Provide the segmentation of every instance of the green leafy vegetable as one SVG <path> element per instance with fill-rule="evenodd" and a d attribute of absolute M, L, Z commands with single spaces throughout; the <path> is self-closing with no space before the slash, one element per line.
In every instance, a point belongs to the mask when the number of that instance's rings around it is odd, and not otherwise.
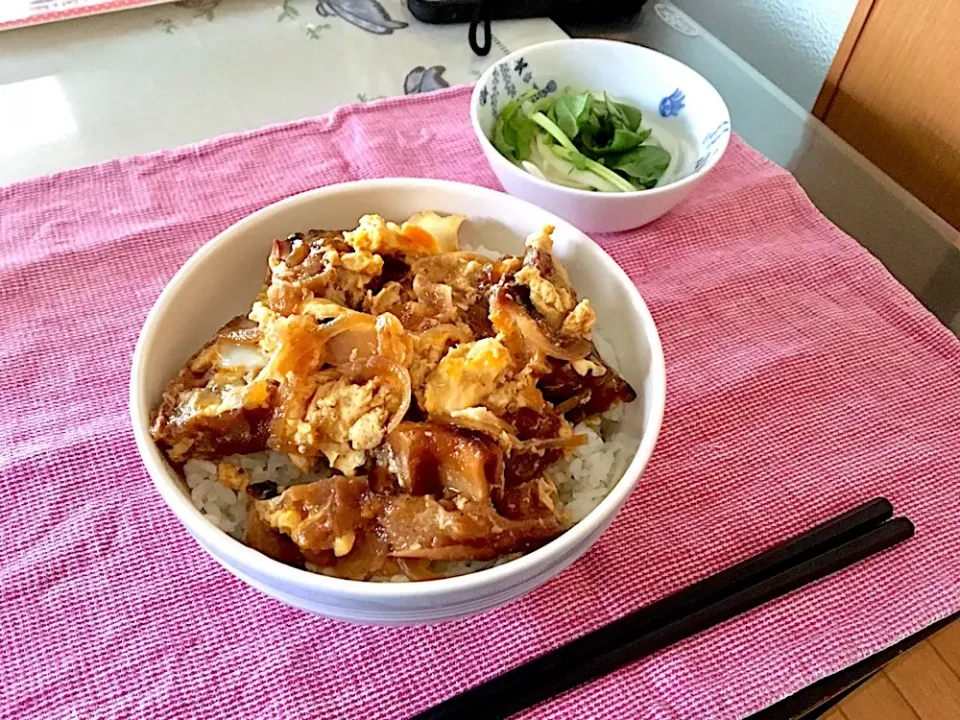
<path fill-rule="evenodd" d="M 584 147 L 593 154 L 599 156 L 625 152 L 639 146 L 649 138 L 652 131 L 648 129 L 637 132 L 619 128 L 614 131 L 613 135 L 605 145 L 599 145 L 595 135 L 587 135 L 582 138 Z"/>
<path fill-rule="evenodd" d="M 494 130 L 493 142 L 498 151 L 506 157 L 515 161 L 522 161 L 530 158 L 530 146 L 534 139 L 535 133 L 534 125 L 523 111 L 522 104 L 517 100 L 505 106 L 498 118 Z"/>
<path fill-rule="evenodd" d="M 639 131 L 642 121 L 642 114 L 640 110 L 624 103 L 618 103 L 614 101 L 604 92 L 605 104 L 609 115 L 617 121 L 621 122 L 621 127 L 634 130 Z"/>
<path fill-rule="evenodd" d="M 626 104 L 618 103 L 617 106 L 627 119 L 628 127 L 632 127 L 636 130 L 640 129 L 642 122 L 642 114 L 640 110 Z"/>
<path fill-rule="evenodd" d="M 649 145 L 637 147 L 630 151 L 611 158 L 608 167 L 626 175 L 634 185 L 647 189 L 653 187 L 666 170 L 670 162 L 670 154 L 661 147 Z"/>
<path fill-rule="evenodd" d="M 602 98 L 591 93 L 567 91 L 538 99 L 536 91 L 532 91 L 507 104 L 496 119 L 492 140 L 499 152 L 515 163 L 535 166 L 540 176 L 566 185 L 610 192 L 653 188 L 669 167 L 672 155 L 657 144 L 645 144 L 651 137 L 651 129 L 642 127 L 643 115 L 639 109 L 613 99 L 604 92 Z"/>
<path fill-rule="evenodd" d="M 557 97 L 547 116 L 571 139 L 577 136 L 579 129 L 579 125 L 590 105 L 591 97 L 589 93 L 582 94 L 565 94 Z"/>

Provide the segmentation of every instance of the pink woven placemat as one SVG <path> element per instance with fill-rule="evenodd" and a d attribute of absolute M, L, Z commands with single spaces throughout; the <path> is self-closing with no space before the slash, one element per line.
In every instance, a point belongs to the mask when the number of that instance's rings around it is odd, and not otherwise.
<path fill-rule="evenodd" d="M 960 609 L 960 344 L 861 248 L 817 213 L 792 178 L 735 138 L 720 165 L 686 204 L 646 229 L 597 238 L 636 282 L 651 308 L 663 337 L 669 380 L 667 411 L 659 446 L 638 491 L 596 547 L 562 575 L 520 601 L 478 617 L 432 627 L 382 629 L 336 623 L 285 607 L 236 581 L 195 544 L 156 495 L 138 459 L 125 411 L 129 364 L 138 329 L 165 282 L 201 244 L 240 217 L 292 193 L 340 181 L 395 175 L 439 177 L 498 187 L 468 127 L 468 89 L 344 108 L 320 118 L 55 175 L 0 189 L 0 322 L 4 396 L 0 409 L 0 718 L 401 718 L 878 494 L 916 522 L 918 536 L 909 543 L 524 714 L 530 718 L 741 718 Z"/>

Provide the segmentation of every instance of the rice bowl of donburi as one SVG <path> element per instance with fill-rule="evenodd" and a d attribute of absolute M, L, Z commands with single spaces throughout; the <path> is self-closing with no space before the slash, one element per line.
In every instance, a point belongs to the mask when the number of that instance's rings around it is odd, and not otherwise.
<path fill-rule="evenodd" d="M 376 623 L 423 622 L 459 616 L 509 601 L 563 569 L 599 536 L 633 487 L 656 439 L 663 406 L 663 360 L 654 326 L 633 285 L 605 253 L 577 231 L 541 210 L 491 191 L 438 181 L 394 180 L 353 183 L 291 197 L 245 219 L 204 246 L 173 279 L 144 324 L 131 376 L 131 407 L 138 447 L 160 493 L 199 543 L 234 574 L 286 603 L 334 617 Z"/>

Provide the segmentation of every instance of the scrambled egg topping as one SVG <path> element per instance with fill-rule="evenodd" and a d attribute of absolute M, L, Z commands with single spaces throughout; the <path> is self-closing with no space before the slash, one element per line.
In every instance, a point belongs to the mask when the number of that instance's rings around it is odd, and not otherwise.
<path fill-rule="evenodd" d="M 553 229 L 548 227 L 537 233 L 532 234 L 526 239 L 527 253 L 524 266 L 517 272 L 515 278 L 518 283 L 528 288 L 531 303 L 550 329 L 558 330 L 562 336 L 573 338 L 578 337 L 589 338 L 597 317 L 588 300 L 577 301 L 577 296 L 571 287 L 565 268 L 554 260 L 552 255 L 553 243 L 550 233 Z"/>
<path fill-rule="evenodd" d="M 319 457 L 347 476 L 357 473 L 383 440 L 396 413 L 413 401 L 428 415 L 496 428 L 499 416 L 523 407 L 540 409 L 545 403 L 536 383 L 544 368 L 544 357 L 525 352 L 522 358 L 511 352 L 520 340 L 499 335 L 478 336 L 477 317 L 486 322 L 486 298 L 481 296 L 482 281 L 491 274 L 491 260 L 459 250 L 457 236 L 463 217 L 421 213 L 399 226 L 376 215 L 364 215 L 355 231 L 340 233 L 314 231 L 274 243 L 268 282 L 249 313 L 246 334 L 222 333 L 189 363 L 193 381 L 178 388 L 171 419 L 185 427 L 200 417 L 216 418 L 264 407 L 281 398 L 270 425 L 271 445 L 288 453 L 298 466 L 308 470 Z M 527 238 L 527 258 L 502 258 L 497 272 L 529 290 L 529 301 L 544 323 L 562 335 L 588 338 L 596 318 L 588 300 L 578 301 L 564 270 L 551 256 L 550 227 Z M 406 262 L 408 280 L 380 282 L 387 257 Z M 356 369 L 375 357 L 387 364 L 388 374 L 365 374 Z M 584 359 L 573 365 L 581 375 L 603 373 L 603 367 Z M 186 437 L 173 448 L 172 457 L 186 456 L 193 443 Z M 342 370 L 352 362 L 353 374 Z"/>
<path fill-rule="evenodd" d="M 465 218 L 461 216 L 449 216 L 443 217 L 431 212 L 424 212 L 415 215 L 401 225 L 386 221 L 378 215 L 366 215 L 361 218 L 358 227 L 355 231 L 344 233 L 345 241 L 360 252 L 409 256 L 429 255 L 458 250 L 458 230 Z"/>
<path fill-rule="evenodd" d="M 596 316 L 588 300 L 579 300 L 562 265 L 552 256 L 551 226 L 527 238 L 524 257 L 489 257 L 459 250 L 458 233 L 464 218 L 427 212 L 398 225 L 374 214 L 362 217 L 356 230 L 297 233 L 273 242 L 266 282 L 247 316 L 234 319 L 188 362 L 165 392 L 153 419 L 152 434 L 174 463 L 196 458 L 218 460 L 217 479 L 224 487 L 258 498 L 249 505 L 247 542 L 271 557 L 357 580 L 403 572 L 414 579 L 430 578 L 430 561 L 486 559 L 536 546 L 562 531 L 557 489 L 545 469 L 579 446 L 571 425 L 632 397 L 634 391 L 598 357 L 590 339 Z M 269 450 L 284 452 L 302 473 L 331 469 L 335 475 L 288 487 L 279 494 L 229 461 L 229 456 Z"/>
<path fill-rule="evenodd" d="M 425 408 L 429 414 L 449 415 L 455 411 L 478 405 L 495 390 L 503 380 L 506 373 L 512 366 L 512 359 L 506 347 L 497 338 L 485 338 L 476 342 L 459 345 L 448 352 L 427 379 L 425 389 Z"/>
<path fill-rule="evenodd" d="M 366 461 L 366 452 L 378 446 L 383 440 L 388 418 L 399 408 L 399 400 L 390 385 L 379 379 L 374 379 L 358 384 L 345 376 L 331 377 L 316 385 L 311 401 L 292 429 L 292 442 L 296 449 L 295 454 L 304 457 L 316 457 L 322 453 L 334 469 L 351 476 Z"/>

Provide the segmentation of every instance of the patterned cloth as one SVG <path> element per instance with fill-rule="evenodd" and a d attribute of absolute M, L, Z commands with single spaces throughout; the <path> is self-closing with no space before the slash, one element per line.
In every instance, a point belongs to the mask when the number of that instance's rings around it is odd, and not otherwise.
<path fill-rule="evenodd" d="M 457 179 L 497 187 L 468 124 L 468 88 L 344 108 L 324 117 L 46 177 L 0 189 L 0 353 L 6 397 L 0 405 L 0 471 L 4 479 L 0 537 L 0 718 L 402 718 L 875 496 L 885 495 L 917 524 L 915 540 L 524 714 L 528 718 L 740 718 L 960 610 L 960 377 L 960 344 L 865 252 L 817 213 L 789 175 L 734 138 L 724 160 L 684 206 L 647 228 L 597 239 L 638 283 L 663 337 L 669 382 L 663 432 L 654 459 L 625 509 L 593 549 L 569 570 L 522 600 L 478 617 L 429 627 L 384 629 L 336 623 L 285 607 L 230 576 L 195 544 L 154 492 L 135 450 L 126 407 L 130 357 L 140 325 L 165 282 L 202 243 L 244 215 L 293 193 L 345 180 L 401 175 Z"/>

